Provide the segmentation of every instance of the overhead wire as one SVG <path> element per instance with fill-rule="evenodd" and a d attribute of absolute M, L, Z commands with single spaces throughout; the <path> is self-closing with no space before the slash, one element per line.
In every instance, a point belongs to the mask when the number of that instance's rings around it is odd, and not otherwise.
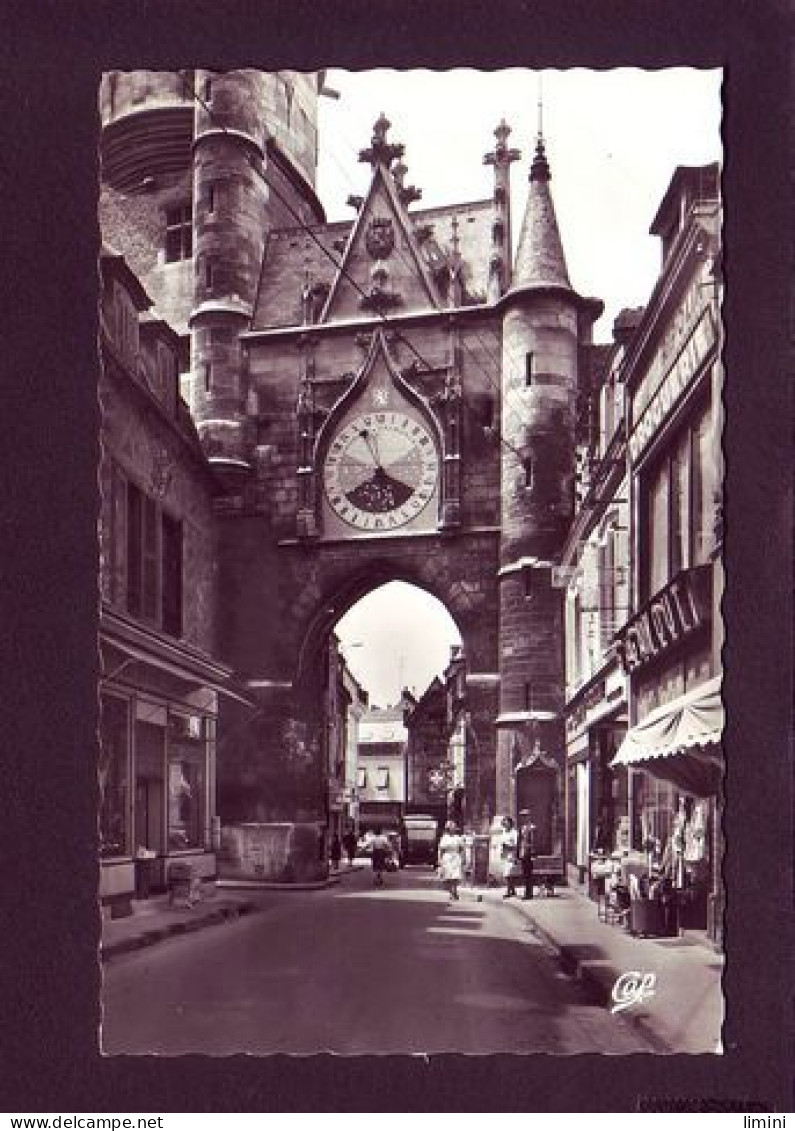
<path fill-rule="evenodd" d="M 357 281 L 347 270 L 343 262 L 334 255 L 278 188 L 267 179 L 259 161 L 245 149 L 245 157 L 252 170 L 278 199 L 295 221 L 297 225 L 317 246 L 334 267 L 337 273 L 348 281 L 361 298 L 370 298 Z M 387 327 L 410 351 L 426 372 L 433 372 L 436 367 L 432 366 L 408 338 L 396 322 L 376 307 L 373 312 L 382 324 Z M 228 138 L 238 144 L 241 140 L 239 135 L 232 132 L 220 121 L 205 99 L 191 86 L 191 96 L 207 114 L 211 122 Z M 505 392 L 480 363 L 466 344 L 461 340 L 462 347 L 473 361 L 475 366 L 500 399 L 501 404 L 505 399 Z M 522 463 L 526 463 L 528 457 L 507 440 L 500 430 L 495 433 L 499 443 Z M 479 334 L 475 331 L 484 349 L 492 357 L 498 370 L 502 365 L 496 355 L 491 354 Z M 508 347 L 509 357 L 518 364 L 516 356 Z M 398 248 L 398 253 L 410 267 L 402 252 Z"/>

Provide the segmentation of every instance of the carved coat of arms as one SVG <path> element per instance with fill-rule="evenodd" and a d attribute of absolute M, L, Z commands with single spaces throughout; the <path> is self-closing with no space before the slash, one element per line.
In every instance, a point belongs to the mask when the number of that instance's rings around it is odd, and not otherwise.
<path fill-rule="evenodd" d="M 392 252 L 395 245 L 395 234 L 393 222 L 390 218 L 384 218 L 374 217 L 370 222 L 366 230 L 365 239 L 366 248 L 371 257 L 375 259 L 386 259 Z"/>

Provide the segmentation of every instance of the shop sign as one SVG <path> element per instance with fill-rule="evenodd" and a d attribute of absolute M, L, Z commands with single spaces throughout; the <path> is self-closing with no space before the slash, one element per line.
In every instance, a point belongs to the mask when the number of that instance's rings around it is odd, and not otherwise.
<path fill-rule="evenodd" d="M 633 401 L 633 418 L 635 426 L 628 443 L 631 460 L 635 462 L 658 432 L 693 380 L 713 347 L 717 338 L 715 323 L 711 308 L 705 308 L 674 362 L 644 408 L 643 390 L 650 385 L 648 378 Z"/>
<path fill-rule="evenodd" d="M 580 729 L 585 723 L 590 714 L 605 706 L 609 698 L 607 694 L 605 680 L 601 679 L 589 687 L 573 708 L 566 721 L 567 731 L 572 733 Z"/>
<path fill-rule="evenodd" d="M 616 644 L 618 655 L 625 673 L 632 672 L 648 664 L 666 653 L 674 646 L 709 622 L 711 614 L 710 603 L 711 566 L 703 566 L 681 572 L 642 609 L 620 632 Z"/>

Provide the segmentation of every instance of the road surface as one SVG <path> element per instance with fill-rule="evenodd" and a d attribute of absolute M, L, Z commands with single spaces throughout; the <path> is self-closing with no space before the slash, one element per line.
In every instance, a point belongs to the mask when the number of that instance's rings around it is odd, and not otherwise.
<path fill-rule="evenodd" d="M 344 875 L 339 885 L 318 891 L 266 893 L 262 910 L 238 920 L 171 939 L 109 962 L 104 971 L 102 1045 L 104 1053 L 310 1054 L 543 1052 L 556 1053 L 650 1051 L 630 1022 L 586 1001 L 581 989 L 561 972 L 516 905 L 491 894 L 479 903 L 474 892 L 464 890 L 459 903 L 450 903 L 430 868 L 410 868 L 388 876 L 385 889 L 374 889 L 370 870 L 366 868 Z"/>

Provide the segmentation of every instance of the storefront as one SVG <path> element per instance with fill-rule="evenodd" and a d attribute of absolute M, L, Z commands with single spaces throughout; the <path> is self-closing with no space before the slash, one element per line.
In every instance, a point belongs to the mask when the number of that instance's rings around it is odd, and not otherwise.
<path fill-rule="evenodd" d="M 183 645 L 168 643 L 143 629 L 107 613 L 101 635 L 101 652 L 104 674 L 101 681 L 98 780 L 100 800 L 100 900 L 110 916 L 128 914 L 132 898 L 142 899 L 167 888 L 169 865 L 176 860 L 190 864 L 197 878 L 215 878 L 218 829 L 215 804 L 216 725 L 219 694 L 237 694 L 229 688 L 229 671 Z"/>
<path fill-rule="evenodd" d="M 570 881 L 582 884 L 587 882 L 591 862 L 596 855 L 622 852 L 629 847 L 628 790 L 628 774 L 625 768 L 611 765 L 627 730 L 627 710 L 624 673 L 615 662 L 600 677 L 582 689 L 567 706 L 568 816 L 569 842 L 567 848 Z"/>
<path fill-rule="evenodd" d="M 718 944 L 722 939 L 721 825 L 723 764 L 722 749 L 721 652 L 723 637 L 720 604 L 723 585 L 721 554 L 721 336 L 718 265 L 719 209 L 716 165 L 702 169 L 678 169 L 651 230 L 664 238 L 664 270 L 645 313 L 627 362 L 627 439 L 633 538 L 633 613 L 617 636 L 617 653 L 629 683 L 629 729 L 610 765 L 628 772 L 630 853 L 643 880 L 673 890 L 679 928 L 705 931 Z"/>

